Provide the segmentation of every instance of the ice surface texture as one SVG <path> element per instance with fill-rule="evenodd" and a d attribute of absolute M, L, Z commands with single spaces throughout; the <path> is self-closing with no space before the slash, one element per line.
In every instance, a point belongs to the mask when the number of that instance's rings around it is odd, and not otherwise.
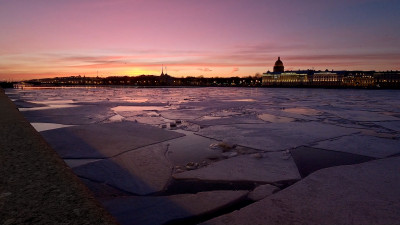
<path fill-rule="evenodd" d="M 256 203 L 205 223 L 210 224 L 291 224 L 301 221 L 311 224 L 375 224 L 397 224 L 399 207 L 398 162 L 400 134 L 400 92 L 391 90 L 353 90 L 238 88 L 156 88 L 152 89 L 132 88 L 76 88 L 48 90 L 8 90 L 7 94 L 14 99 L 26 118 L 45 129 L 41 133 L 51 145 L 110 211 L 125 225 L 137 220 L 141 223 L 160 224 L 192 217 L 198 218 L 209 213 L 227 213 L 227 205 L 241 200 L 240 207 L 250 199 Z M 220 189 L 247 189 L 239 192 L 220 191 Z M 174 186 L 174 193 L 168 192 L 170 186 Z M 248 191 L 252 192 L 245 201 Z"/>

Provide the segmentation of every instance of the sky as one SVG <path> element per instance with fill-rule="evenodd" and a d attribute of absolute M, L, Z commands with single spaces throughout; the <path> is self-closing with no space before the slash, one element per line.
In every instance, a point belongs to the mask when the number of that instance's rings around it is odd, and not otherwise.
<path fill-rule="evenodd" d="M 19 80 L 48 77 L 80 75 L 85 76 L 135 76 L 145 74 L 159 75 L 163 64 L 166 72 L 175 77 L 197 76 L 214 77 L 246 76 L 271 71 L 276 60 L 280 55 L 286 70 L 311 69 L 324 70 L 400 70 L 400 0 L 394 0 L 236 0 L 170 0 L 166 1 L 144 0 L 0 0 L 0 80 Z"/>

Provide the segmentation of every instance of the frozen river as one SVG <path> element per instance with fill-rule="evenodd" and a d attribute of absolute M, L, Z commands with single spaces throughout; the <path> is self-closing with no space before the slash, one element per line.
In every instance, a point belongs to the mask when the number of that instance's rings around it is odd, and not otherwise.
<path fill-rule="evenodd" d="M 318 170 L 329 167 L 354 164 L 393 157 L 400 155 L 400 91 L 392 90 L 285 89 L 248 88 L 60 88 L 56 89 L 7 90 L 6 94 L 13 100 L 23 114 L 82 180 L 109 211 L 123 224 L 158 224 L 183 222 L 192 223 L 206 220 L 227 212 L 259 201 L 284 189 Z"/>

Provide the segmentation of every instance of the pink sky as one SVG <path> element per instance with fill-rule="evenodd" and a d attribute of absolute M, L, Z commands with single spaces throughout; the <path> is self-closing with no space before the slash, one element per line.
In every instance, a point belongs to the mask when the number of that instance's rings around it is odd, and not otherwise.
<path fill-rule="evenodd" d="M 166 65 L 168 73 L 175 77 L 190 76 L 246 76 L 271 70 L 277 57 L 281 57 L 286 69 L 387 70 L 400 70 L 400 5 L 397 0 L 304 0 L 300 1 L 242 0 L 231 1 L 225 0 L 176 0 L 164 1 L 142 0 L 67 0 L 20 0 L 16 1 L 0 0 L 0 80 L 15 80 L 45 77 L 78 75 L 97 76 L 125 75 L 160 74 L 162 64 Z"/>

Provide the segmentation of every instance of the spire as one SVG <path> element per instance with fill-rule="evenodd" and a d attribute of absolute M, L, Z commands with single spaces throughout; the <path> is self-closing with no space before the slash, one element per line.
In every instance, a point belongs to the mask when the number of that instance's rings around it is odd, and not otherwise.
<path fill-rule="evenodd" d="M 162 71 L 161 76 L 163 76 L 164 75 L 163 70 L 164 66 L 163 68 L 163 63 L 162 66 Z"/>

